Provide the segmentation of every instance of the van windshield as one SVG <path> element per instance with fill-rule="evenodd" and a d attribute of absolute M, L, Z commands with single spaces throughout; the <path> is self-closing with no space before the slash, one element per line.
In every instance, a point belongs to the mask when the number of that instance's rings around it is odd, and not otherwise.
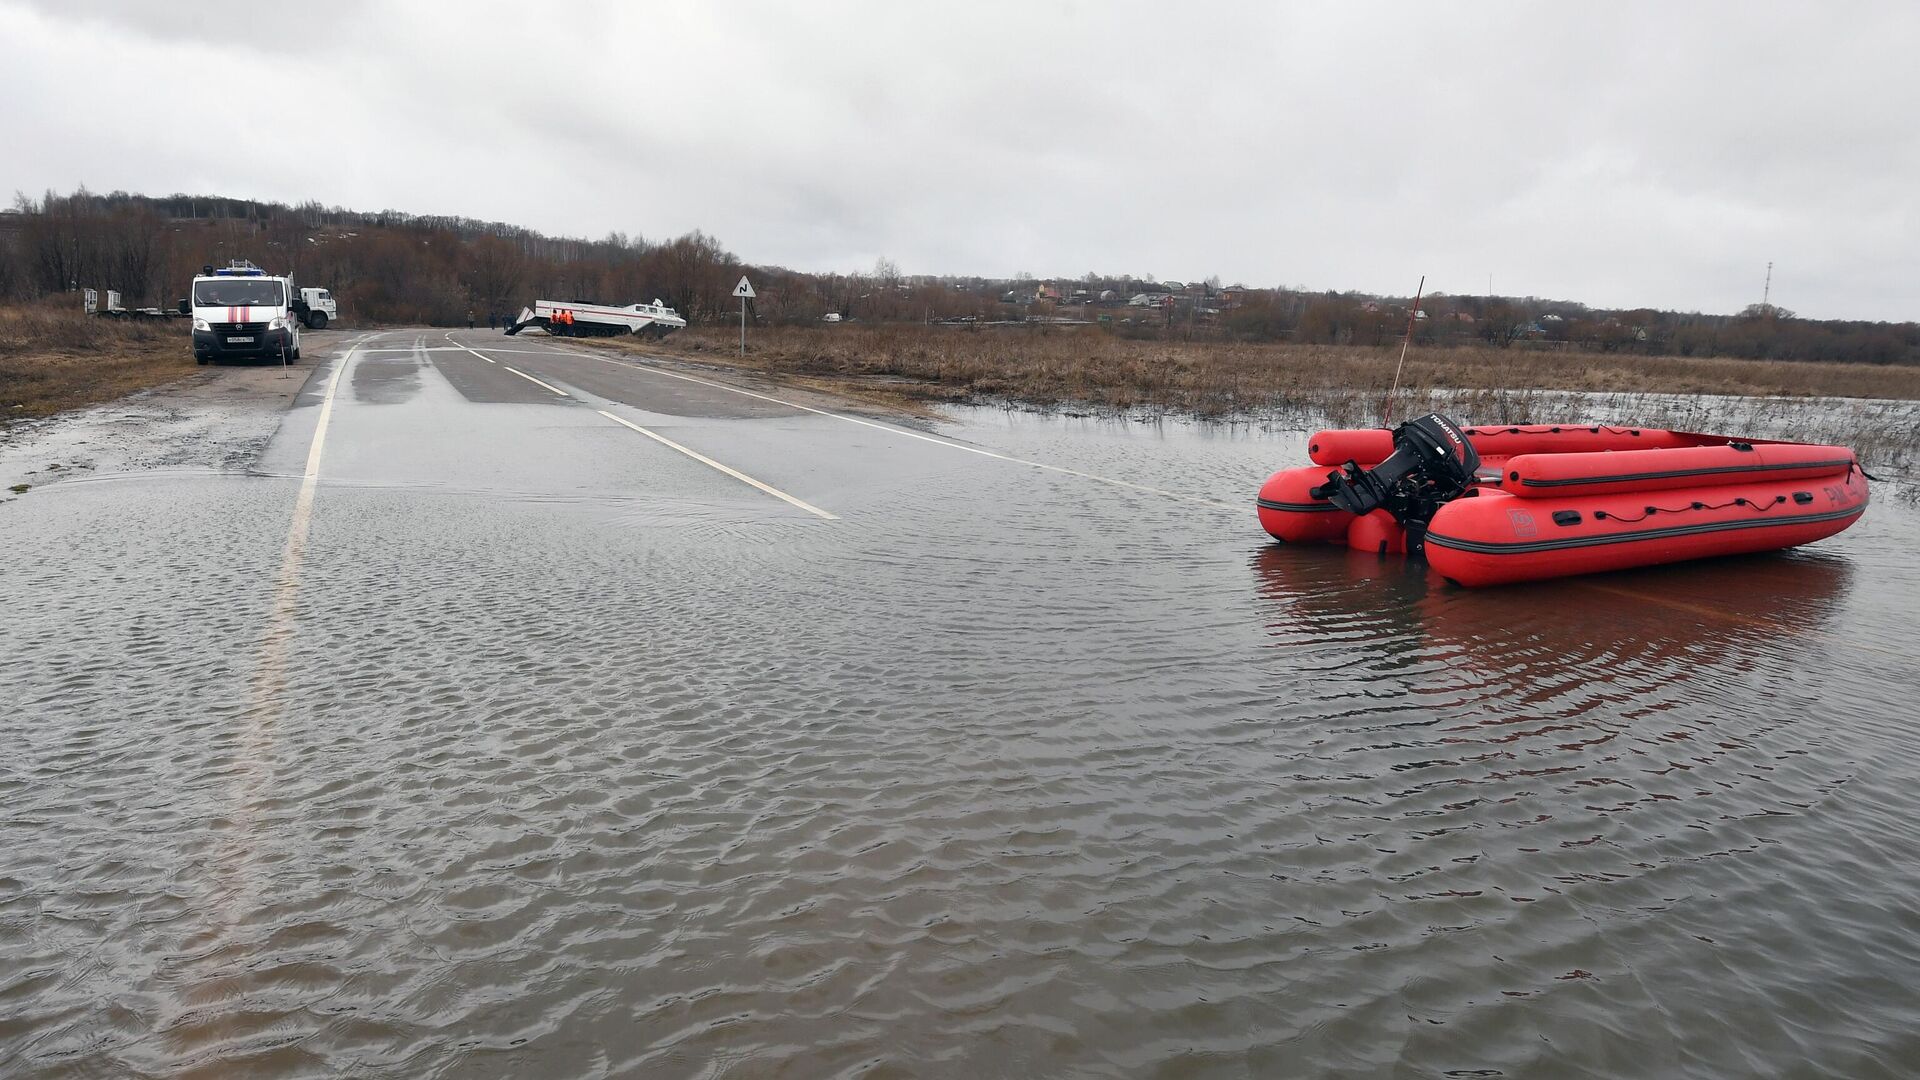
<path fill-rule="evenodd" d="M 281 306 L 284 301 L 281 281 L 252 278 L 200 279 L 193 284 L 193 301 L 196 306 Z"/>

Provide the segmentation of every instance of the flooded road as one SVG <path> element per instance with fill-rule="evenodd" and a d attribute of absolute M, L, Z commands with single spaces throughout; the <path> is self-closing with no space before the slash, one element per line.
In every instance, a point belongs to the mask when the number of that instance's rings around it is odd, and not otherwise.
<path fill-rule="evenodd" d="M 1920 792 L 1912 739 L 1920 515 L 1903 483 L 1882 484 L 1859 526 L 1799 552 L 1510 589 L 1463 592 L 1398 561 L 1270 545 L 1253 518 L 1253 491 L 1270 470 L 1305 460 L 1301 433 L 968 412 L 924 431 L 527 337 L 404 331 L 320 365 L 249 474 L 157 470 L 52 484 L 0 507 L 0 597 L 0 1076 L 1550 1076 L 1902 1075 L 1920 1058 Z"/>

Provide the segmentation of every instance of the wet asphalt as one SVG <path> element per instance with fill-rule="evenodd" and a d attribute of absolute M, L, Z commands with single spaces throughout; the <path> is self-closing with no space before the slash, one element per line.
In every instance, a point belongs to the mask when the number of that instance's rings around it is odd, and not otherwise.
<path fill-rule="evenodd" d="M 972 410 L 929 425 L 690 366 L 529 335 L 417 329 L 316 335 L 268 409 L 119 404 L 41 433 L 32 489 L 0 507 L 0 1076 L 1550 1076 L 1905 1075 L 1920 1052 L 1920 922 L 1911 614 L 1920 590 L 1912 484 L 1886 483 L 1860 526 L 1801 551 L 1499 590 L 1454 590 L 1405 561 L 1268 543 L 1249 504 L 1267 471 L 1305 458 L 1303 430 Z"/>
<path fill-rule="evenodd" d="M 757 518 L 807 514 L 742 476 L 808 503 L 843 501 L 865 487 L 876 459 L 937 474 L 953 466 L 953 450 L 927 442 L 892 424 L 868 426 L 774 399 L 776 394 L 730 386 L 707 376 L 536 334 L 513 337 L 476 331 L 425 331 L 374 335 L 312 372 L 289 419 L 260 464 L 264 472 L 297 475 L 311 449 L 312 407 L 322 403 L 336 374 L 340 380 L 321 470 L 328 483 L 438 486 L 550 495 L 599 492 Z M 635 425 L 686 449 L 678 449 L 627 426 Z"/>

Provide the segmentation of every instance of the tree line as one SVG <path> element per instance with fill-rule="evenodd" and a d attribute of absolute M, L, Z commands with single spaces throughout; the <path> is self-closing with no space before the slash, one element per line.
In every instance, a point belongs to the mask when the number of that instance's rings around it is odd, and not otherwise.
<path fill-rule="evenodd" d="M 473 219 L 191 195 L 150 197 L 119 192 L 101 195 L 82 189 L 69 194 L 17 195 L 10 212 L 0 213 L 0 301 L 31 299 L 86 288 L 119 290 L 127 307 L 172 305 L 202 267 L 244 258 L 273 273 L 291 273 L 299 284 L 330 288 L 347 319 L 375 323 L 461 324 L 468 315 L 513 314 L 537 298 L 621 304 L 662 299 L 694 322 L 734 316 L 733 287 L 744 273 L 754 280 L 753 318 L 760 323 L 815 323 L 828 313 L 875 321 L 919 321 L 985 313 L 993 304 L 974 302 L 989 290 L 950 287 L 924 279 L 912 287 L 885 258 L 870 273 L 824 274 L 748 265 L 701 230 L 658 241 L 614 231 L 597 240 L 548 236 L 524 227 Z"/>
<path fill-rule="evenodd" d="M 1574 349 L 1607 353 L 1887 364 L 1920 364 L 1920 323 L 1798 319 L 1791 310 L 1757 303 L 1731 315 L 1649 309 L 1603 310 L 1568 301 L 1474 296 L 1430 296 L 1419 301 L 1420 317 L 1411 319 L 1412 298 L 1390 301 L 1353 294 L 1275 290 L 1261 294 L 1225 316 L 1228 332 L 1248 340 L 1290 340 L 1326 344 L 1386 345 L 1400 341 L 1411 325 L 1413 341 L 1421 345 L 1476 344 L 1503 348 Z"/>
<path fill-rule="evenodd" d="M 664 299 L 686 313 L 715 311 L 731 291 L 740 262 L 711 237 L 699 232 L 656 243 L 615 233 L 597 241 L 552 237 L 500 223 L 392 212 L 364 213 L 331 208 L 184 195 L 155 198 L 119 193 L 98 195 L 84 191 L 16 199 L 0 249 L 0 298 L 23 299 L 88 287 L 120 290 L 127 306 L 168 306 L 175 302 L 201 267 L 243 258 L 273 273 L 292 273 L 299 284 L 329 288 L 351 318 L 363 321 L 454 325 L 471 312 L 514 312 L 537 297 Z"/>
<path fill-rule="evenodd" d="M 734 318 L 733 286 L 744 273 L 754 281 L 753 320 L 768 324 L 814 324 L 827 315 L 868 322 L 1099 321 L 1129 335 L 1386 346 L 1406 333 L 1413 299 L 1291 289 L 1220 288 L 1217 277 L 1190 285 L 1093 272 L 1076 279 L 907 276 L 885 257 L 864 273 L 814 273 L 747 264 L 703 231 L 657 241 L 614 231 L 597 240 L 551 236 L 510 224 L 465 218 L 192 195 L 98 194 L 82 190 L 19 197 L 0 217 L 0 300 L 31 299 L 88 287 L 119 290 L 128 306 L 171 306 L 201 267 L 245 258 L 272 272 L 291 272 L 301 284 L 331 288 L 347 319 L 365 323 L 462 324 L 469 313 L 510 315 L 537 298 L 622 304 L 662 298 L 694 323 Z M 1576 302 L 1524 298 L 1432 295 L 1422 298 L 1412 332 L 1422 345 L 1476 344 L 1510 348 L 1571 348 L 1665 355 L 1920 364 L 1920 325 L 1798 318 L 1782 308 L 1760 304 L 1731 315 L 1589 308 Z M 1126 303 L 1142 292 L 1165 298 L 1150 311 Z"/>

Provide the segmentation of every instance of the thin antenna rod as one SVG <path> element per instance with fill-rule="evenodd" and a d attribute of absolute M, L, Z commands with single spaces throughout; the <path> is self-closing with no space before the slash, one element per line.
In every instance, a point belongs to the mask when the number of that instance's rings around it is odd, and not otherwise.
<path fill-rule="evenodd" d="M 1765 284 L 1763 288 L 1763 295 L 1762 308 L 1764 309 L 1770 306 L 1770 287 L 1771 271 L 1773 267 L 1773 262 L 1769 261 L 1767 265 Z"/>
<path fill-rule="evenodd" d="M 1409 314 L 1409 320 L 1402 351 L 1389 394 L 1383 403 L 1382 420 L 1383 425 L 1389 424 L 1391 403 L 1398 386 L 1417 317 L 1420 310 L 1420 301 L 1424 291 L 1424 275 L 1422 275 L 1416 291 L 1416 296 Z"/>

